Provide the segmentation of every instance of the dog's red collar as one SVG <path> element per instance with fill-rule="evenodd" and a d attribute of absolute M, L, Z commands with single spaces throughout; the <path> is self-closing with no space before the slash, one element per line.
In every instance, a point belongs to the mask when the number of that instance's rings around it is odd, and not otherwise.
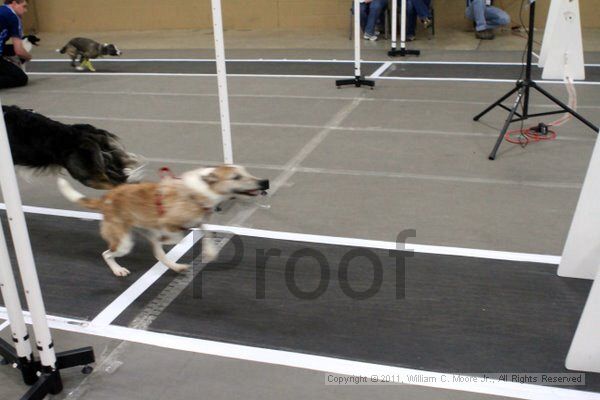
<path fill-rule="evenodd" d="M 175 174 L 171 171 L 169 167 L 163 167 L 159 169 L 158 174 L 161 180 L 167 177 L 174 179 L 179 179 L 179 178 L 175 176 Z"/>
<path fill-rule="evenodd" d="M 165 214 L 165 208 L 163 202 L 163 195 L 161 192 L 159 187 L 156 192 L 155 197 L 155 204 L 157 208 L 158 215 L 161 216 Z M 170 168 L 165 166 L 158 170 L 158 174 L 161 180 L 166 179 L 164 178 L 179 179 L 175 175 L 170 169 Z"/>
<path fill-rule="evenodd" d="M 163 216 L 165 213 L 165 209 L 163 203 L 163 196 L 159 188 L 156 192 L 155 197 L 155 204 L 157 208 L 157 211 L 159 216 Z"/>

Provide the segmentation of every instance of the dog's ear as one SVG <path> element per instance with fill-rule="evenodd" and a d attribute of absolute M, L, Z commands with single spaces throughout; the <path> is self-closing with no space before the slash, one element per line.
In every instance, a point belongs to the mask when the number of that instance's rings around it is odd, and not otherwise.
<path fill-rule="evenodd" d="M 203 175 L 202 174 L 202 178 L 206 183 L 211 184 L 218 182 L 219 178 L 214 172 L 210 172 L 210 173 Z"/>

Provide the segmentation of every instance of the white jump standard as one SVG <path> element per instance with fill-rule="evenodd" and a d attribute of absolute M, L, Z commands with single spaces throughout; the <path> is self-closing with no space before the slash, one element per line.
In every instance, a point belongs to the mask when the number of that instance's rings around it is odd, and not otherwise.
<path fill-rule="evenodd" d="M 388 53 L 388 56 L 400 56 L 413 55 L 420 56 L 420 50 L 410 50 L 406 49 L 406 0 L 401 0 L 401 31 L 400 50 L 397 50 L 396 46 L 397 30 L 397 0 L 392 0 L 392 26 L 391 49 Z"/>
<path fill-rule="evenodd" d="M 88 347 L 56 354 L 48 325 L 46 314 L 24 215 L 5 124 L 3 116 L 0 120 L 0 185 L 5 203 L 12 237 L 26 299 L 31 315 L 36 344 L 41 360 L 36 362 L 31 355 L 31 351 L 20 305 L 16 291 L 16 285 L 10 264 L 7 260 L 8 256 L 3 233 L 0 237 L 3 243 L 0 247 L 0 262 L 2 290 L 13 332 L 13 340 L 16 340 L 16 355 L 8 346 L 3 345 L 2 355 L 22 369 L 23 377 L 26 384 L 33 385 L 21 399 L 43 399 L 48 394 L 59 394 L 63 388 L 59 370 L 76 366 L 89 364 L 95 361 L 93 349 Z M 85 368 L 83 372 L 89 372 L 91 368 Z"/>
<path fill-rule="evenodd" d="M 336 85 L 339 89 L 341 86 L 352 85 L 359 87 L 363 85 L 371 87 L 372 90 L 376 82 L 371 80 L 367 80 L 362 77 L 361 68 L 360 33 L 360 4 L 359 0 L 354 0 L 353 6 L 354 8 L 354 53 L 355 57 L 354 62 L 354 79 L 348 79 L 336 80 Z"/>

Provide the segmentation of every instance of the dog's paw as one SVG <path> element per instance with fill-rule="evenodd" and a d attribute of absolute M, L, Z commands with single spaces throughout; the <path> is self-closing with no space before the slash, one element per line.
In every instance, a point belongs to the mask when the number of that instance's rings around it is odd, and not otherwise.
<path fill-rule="evenodd" d="M 181 264 L 175 263 L 167 266 L 175 272 L 181 273 L 187 271 L 190 267 L 190 265 L 188 264 Z"/>
<path fill-rule="evenodd" d="M 130 272 L 128 269 L 122 267 L 117 268 L 113 269 L 113 272 L 116 276 L 121 277 L 129 276 Z"/>
<path fill-rule="evenodd" d="M 218 251 L 214 245 L 209 245 L 203 244 L 202 259 L 202 263 L 207 264 L 213 261 L 217 258 L 218 255 Z"/>

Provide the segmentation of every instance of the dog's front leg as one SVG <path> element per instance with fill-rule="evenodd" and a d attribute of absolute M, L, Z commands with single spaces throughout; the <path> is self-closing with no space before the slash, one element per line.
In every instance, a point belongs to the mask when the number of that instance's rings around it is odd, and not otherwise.
<path fill-rule="evenodd" d="M 130 252 L 133 247 L 133 241 L 130 234 L 126 234 L 119 238 L 118 240 L 112 241 L 110 249 L 105 251 L 102 255 L 105 261 L 115 275 L 122 277 L 126 276 L 130 274 L 129 270 L 121 266 L 116 262 L 115 258 L 122 257 L 126 255 Z"/>
<path fill-rule="evenodd" d="M 91 73 L 92 72 L 96 72 L 96 71 L 91 62 L 89 59 L 86 59 L 85 61 L 85 65 Z"/>
<path fill-rule="evenodd" d="M 163 249 L 162 244 L 158 239 L 152 237 L 151 242 L 153 249 L 153 253 L 156 259 L 161 262 L 166 266 L 176 272 L 180 273 L 185 271 L 189 269 L 190 265 L 188 264 L 180 264 L 172 261 L 168 259 L 166 254 Z"/>
<path fill-rule="evenodd" d="M 202 263 L 207 264 L 216 259 L 218 255 L 218 249 L 215 244 L 213 239 L 214 237 L 214 232 L 204 231 L 204 235 L 202 239 Z"/>

